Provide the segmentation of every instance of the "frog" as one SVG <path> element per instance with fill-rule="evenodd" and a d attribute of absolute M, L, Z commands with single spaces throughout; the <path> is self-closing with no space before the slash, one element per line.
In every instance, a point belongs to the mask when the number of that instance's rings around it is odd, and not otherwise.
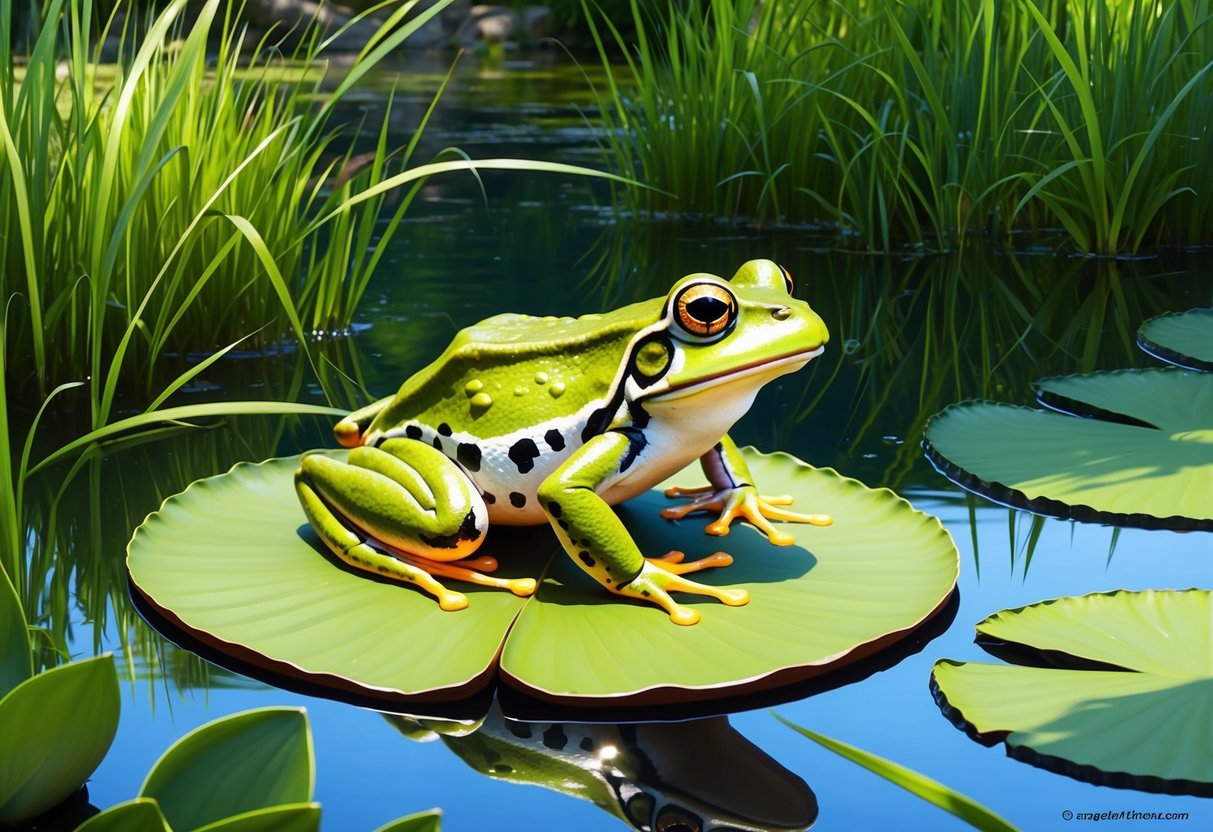
<path fill-rule="evenodd" d="M 766 383 L 798 370 L 823 353 L 830 334 L 808 302 L 795 297 L 791 272 L 767 258 L 744 262 L 730 280 L 702 271 L 679 278 L 665 296 L 575 318 L 498 314 L 459 331 L 439 358 L 407 378 L 397 392 L 351 413 L 333 428 L 337 443 L 350 449 L 346 461 L 324 453 L 305 454 L 293 480 L 302 508 L 318 538 L 343 563 L 430 593 L 445 612 L 467 608 L 468 597 L 442 581 L 450 579 L 530 597 L 538 589 L 535 578 L 498 578 L 496 558 L 476 553 L 491 525 L 549 525 L 572 562 L 613 595 L 661 607 L 675 624 L 696 625 L 701 612 L 675 599 L 672 593 L 706 596 L 734 608 L 750 601 L 746 589 L 701 583 L 685 576 L 734 562 L 726 551 L 689 561 L 682 551 L 642 554 L 613 507 L 655 487 L 698 459 L 708 484 L 702 487 L 667 487 L 665 496 L 681 501 L 660 510 L 672 522 L 699 511 L 715 516 L 704 528 L 708 535 L 725 536 L 737 520 L 757 528 L 774 546 L 791 546 L 796 538 L 771 521 L 829 526 L 830 515 L 795 512 L 789 496 L 761 496 L 737 445 L 728 434 Z"/>

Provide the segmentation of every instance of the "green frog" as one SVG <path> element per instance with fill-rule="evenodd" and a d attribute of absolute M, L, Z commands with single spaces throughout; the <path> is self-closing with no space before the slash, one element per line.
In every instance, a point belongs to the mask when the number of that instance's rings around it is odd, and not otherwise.
<path fill-rule="evenodd" d="M 730 281 L 702 272 L 678 279 L 667 296 L 576 319 L 500 314 L 460 331 L 439 359 L 407 379 L 397 393 L 352 413 L 334 427 L 339 444 L 351 448 L 347 463 L 319 453 L 305 456 L 294 480 L 304 511 L 321 540 L 347 564 L 413 585 L 435 596 L 444 611 L 466 608 L 468 598 L 438 580 L 450 578 L 530 596 L 536 589 L 536 580 L 495 578 L 496 559 L 475 554 L 491 524 L 551 526 L 571 560 L 610 592 L 661 606 L 676 624 L 695 625 L 700 613 L 673 600 L 671 591 L 709 596 L 734 607 L 749 602 L 745 589 L 710 586 L 683 577 L 688 573 L 733 562 L 725 552 L 689 562 L 678 550 L 646 558 L 610 507 L 638 495 L 698 459 L 710 484 L 703 488 L 669 488 L 665 495 L 687 501 L 661 511 L 670 520 L 701 510 L 718 515 L 705 528 L 710 535 L 727 535 L 734 519 L 749 521 L 779 547 L 795 542 L 771 520 L 828 525 L 829 516 L 790 512 L 791 497 L 760 497 L 740 451 L 727 434 L 767 382 L 801 368 L 823 351 L 829 331 L 807 302 L 794 298 L 791 274 L 769 259 L 745 262 Z"/>

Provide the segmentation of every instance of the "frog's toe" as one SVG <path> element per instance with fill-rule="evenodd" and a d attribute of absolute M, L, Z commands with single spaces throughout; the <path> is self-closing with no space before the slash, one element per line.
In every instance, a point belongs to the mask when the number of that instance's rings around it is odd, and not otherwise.
<path fill-rule="evenodd" d="M 684 562 L 685 555 L 681 552 L 673 551 L 657 558 L 645 558 L 648 562 L 661 569 L 672 574 L 684 574 L 711 568 L 721 568 L 729 566 L 734 562 L 732 556 L 724 552 L 718 552 L 703 558 L 694 561 Z"/>
<path fill-rule="evenodd" d="M 673 608 L 668 610 L 671 621 L 678 625 L 687 626 L 693 625 L 699 622 L 701 617 L 699 613 L 695 610 L 690 608 L 672 604 Z"/>
<path fill-rule="evenodd" d="M 537 591 L 538 583 L 534 578 L 523 578 L 521 579 L 514 579 L 506 581 L 504 587 L 517 596 L 522 597 L 528 597 L 532 595 Z"/>
<path fill-rule="evenodd" d="M 468 606 L 468 598 L 463 594 L 456 591 L 440 588 L 440 590 L 434 593 L 437 597 L 440 608 L 445 611 L 456 611 L 464 609 Z"/>

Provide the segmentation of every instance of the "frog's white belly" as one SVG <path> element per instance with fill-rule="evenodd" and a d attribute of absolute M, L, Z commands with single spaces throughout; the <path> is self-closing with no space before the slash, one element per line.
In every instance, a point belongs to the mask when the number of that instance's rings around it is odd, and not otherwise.
<path fill-rule="evenodd" d="M 484 439 L 461 433 L 440 434 L 433 427 L 412 423 L 394 429 L 385 436 L 407 436 L 433 445 L 461 465 L 484 497 L 490 522 L 507 525 L 539 525 L 549 522 L 536 497 L 540 484 L 583 445 L 582 430 L 599 403 L 594 401 L 577 413 L 501 436 Z M 753 377 L 716 385 L 702 392 L 667 401 L 649 401 L 643 406 L 649 417 L 643 426 L 636 424 L 625 429 L 639 439 L 640 448 L 631 455 L 623 469 L 600 483 L 596 491 L 609 505 L 616 505 L 646 491 L 697 460 L 725 436 L 738 419 L 747 412 L 765 379 L 755 385 Z M 769 377 L 783 374 L 785 368 Z"/>

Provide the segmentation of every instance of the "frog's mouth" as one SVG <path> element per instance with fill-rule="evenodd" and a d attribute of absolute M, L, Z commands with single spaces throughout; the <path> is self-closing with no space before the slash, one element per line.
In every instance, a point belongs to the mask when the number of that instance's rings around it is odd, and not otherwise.
<path fill-rule="evenodd" d="M 650 401 L 661 402 L 674 400 L 693 395 L 706 389 L 718 387 L 747 377 L 761 374 L 765 375 L 769 374 L 772 378 L 791 372 L 824 352 L 825 345 L 821 344 L 813 349 L 800 351 L 757 361 L 723 372 L 679 385 L 672 385 L 647 397 Z"/>

